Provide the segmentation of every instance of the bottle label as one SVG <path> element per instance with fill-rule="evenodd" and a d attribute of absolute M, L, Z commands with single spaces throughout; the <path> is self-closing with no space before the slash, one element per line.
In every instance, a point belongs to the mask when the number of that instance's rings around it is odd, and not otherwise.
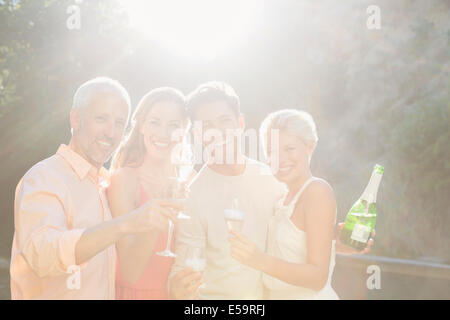
<path fill-rule="evenodd" d="M 367 226 L 360 224 L 355 224 L 351 235 L 351 239 L 354 240 L 361 242 L 366 243 L 370 235 L 371 229 L 369 226 Z"/>

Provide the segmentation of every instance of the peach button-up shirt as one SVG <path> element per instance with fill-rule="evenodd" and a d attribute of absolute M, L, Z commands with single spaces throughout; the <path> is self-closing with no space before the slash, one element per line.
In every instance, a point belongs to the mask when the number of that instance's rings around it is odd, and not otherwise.
<path fill-rule="evenodd" d="M 29 170 L 18 184 L 15 195 L 14 218 L 15 230 L 12 251 L 10 271 L 11 281 L 11 299 L 114 299 L 115 261 L 115 246 L 112 245 L 78 267 L 75 258 L 75 245 L 86 229 L 111 219 L 110 212 L 104 191 L 107 181 L 107 171 L 103 168 L 99 171 L 68 146 L 61 145 L 56 154 L 38 163 Z"/>

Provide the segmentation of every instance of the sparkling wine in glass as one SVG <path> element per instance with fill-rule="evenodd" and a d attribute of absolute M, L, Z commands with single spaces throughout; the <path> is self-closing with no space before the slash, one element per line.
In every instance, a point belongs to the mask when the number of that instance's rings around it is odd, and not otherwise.
<path fill-rule="evenodd" d="M 225 209 L 224 212 L 224 217 L 227 225 L 228 231 L 234 231 L 238 233 L 241 233 L 244 224 L 245 216 L 244 212 L 242 212 L 239 208 L 239 202 L 237 198 L 236 197 L 233 201 L 231 209 Z"/>
<path fill-rule="evenodd" d="M 168 183 L 166 187 L 161 188 L 161 199 L 166 200 L 168 200 L 172 202 L 177 202 L 175 200 L 177 192 L 177 188 L 178 184 L 174 182 L 179 181 L 175 178 L 169 178 Z M 173 258 L 177 256 L 170 250 L 173 236 L 173 223 L 169 218 L 168 237 L 167 242 L 165 250 L 161 252 L 157 252 L 157 254 L 161 256 Z"/>
<path fill-rule="evenodd" d="M 184 194 L 183 195 L 182 184 L 180 181 L 177 177 L 169 177 L 169 200 L 182 206 L 184 206 L 187 200 Z M 191 218 L 190 216 L 180 211 L 179 211 L 177 215 L 178 220 L 179 219 L 184 219 L 186 220 Z"/>
<path fill-rule="evenodd" d="M 191 176 L 193 171 L 193 163 L 191 162 L 180 162 L 182 163 L 178 163 L 174 166 L 176 167 L 177 176 L 181 184 L 182 183 L 187 182 Z"/>
<path fill-rule="evenodd" d="M 179 195 L 173 198 L 182 205 L 186 201 L 185 194 L 181 193 L 185 190 L 182 190 L 182 185 L 188 182 L 193 172 L 194 164 L 194 155 L 189 148 L 190 147 L 186 147 L 173 159 L 176 172 L 176 181 L 172 182 L 177 185 L 177 193 Z M 184 212 L 178 212 L 178 219 L 190 219 L 190 216 L 183 213 Z"/>
<path fill-rule="evenodd" d="M 175 166 L 176 172 L 177 177 L 181 183 L 187 182 L 191 176 L 193 172 L 194 164 L 195 157 L 191 149 L 188 145 L 184 145 L 180 153 L 179 151 L 174 155 L 172 155 L 172 162 Z"/>
<path fill-rule="evenodd" d="M 204 248 L 200 247 L 188 247 L 186 255 L 186 258 L 185 262 L 186 266 L 191 267 L 194 271 L 199 272 L 203 272 L 206 266 L 206 259 L 205 252 Z M 205 288 L 205 284 L 201 284 L 200 288 Z"/>

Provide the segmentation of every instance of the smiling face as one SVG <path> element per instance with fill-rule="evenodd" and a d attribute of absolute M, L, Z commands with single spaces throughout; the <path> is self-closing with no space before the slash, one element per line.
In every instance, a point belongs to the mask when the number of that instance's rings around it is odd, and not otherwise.
<path fill-rule="evenodd" d="M 172 150 L 177 143 L 181 142 L 182 134 L 184 130 L 185 122 L 185 117 L 180 107 L 177 103 L 170 101 L 160 101 L 153 104 L 147 113 L 143 122 L 140 126 L 140 134 L 142 134 L 147 154 L 153 159 L 164 160 L 170 158 Z"/>
<path fill-rule="evenodd" d="M 202 132 L 201 140 L 204 146 L 210 145 L 212 143 L 220 143 L 225 141 L 225 136 L 228 130 L 232 130 L 243 129 L 244 125 L 242 116 L 237 116 L 231 107 L 224 101 L 219 100 L 213 102 L 201 104 L 197 106 L 192 117 L 194 122 L 199 121 L 201 122 Z"/>
<path fill-rule="evenodd" d="M 129 108 L 125 100 L 116 94 L 106 93 L 98 93 L 93 96 L 88 106 L 81 109 L 72 109 L 71 114 L 71 124 L 73 131 L 73 138 L 76 149 L 85 159 L 95 167 L 99 168 L 107 161 L 118 146 L 123 137 L 129 114 Z"/>
<path fill-rule="evenodd" d="M 312 143 L 306 143 L 296 135 L 290 133 L 286 130 L 279 130 L 278 155 L 278 166 L 277 171 L 273 173 L 278 180 L 288 184 L 291 182 L 298 180 L 298 178 L 303 176 L 309 169 L 309 160 L 314 150 L 315 145 Z M 267 148 L 267 153 L 269 158 L 275 150 L 270 150 L 271 142 L 271 135 L 268 133 Z"/>

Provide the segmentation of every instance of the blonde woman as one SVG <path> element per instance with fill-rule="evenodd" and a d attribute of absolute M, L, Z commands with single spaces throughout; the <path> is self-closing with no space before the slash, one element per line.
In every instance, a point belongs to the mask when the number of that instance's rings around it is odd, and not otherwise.
<path fill-rule="evenodd" d="M 175 146 L 179 144 L 188 126 L 188 119 L 185 109 L 185 99 L 182 93 L 175 89 L 166 87 L 152 90 L 141 99 L 133 115 L 131 131 L 115 155 L 111 166 L 112 174 L 111 184 L 107 193 L 111 211 L 114 217 L 119 216 L 136 208 L 149 200 L 156 198 L 161 198 L 162 193 L 168 186 L 170 177 L 176 176 L 171 156 Z M 156 299 L 161 300 L 168 299 L 167 281 L 173 259 L 155 254 L 164 250 L 168 240 L 167 224 L 161 222 L 161 228 L 135 236 L 129 236 L 122 239 L 116 245 L 118 255 L 116 275 L 116 299 Z M 188 293 L 193 294 L 195 288 L 199 286 L 201 276 L 197 273 L 187 271 L 183 274 L 192 284 L 192 290 Z M 185 298 L 191 298 L 188 294 Z M 178 136 L 178 140 L 173 137 Z"/>
<path fill-rule="evenodd" d="M 336 202 L 332 188 L 325 180 L 313 176 L 310 169 L 310 161 L 318 140 L 315 123 L 308 113 L 292 109 L 286 109 L 270 114 L 262 123 L 260 133 L 266 153 L 270 158 L 272 152 L 277 151 L 279 156 L 278 169 L 274 174 L 277 179 L 286 184 L 288 191 L 281 200 L 276 211 L 269 224 L 267 254 L 261 251 L 243 235 L 234 233 L 230 239 L 232 256 L 240 262 L 263 272 L 263 281 L 270 299 L 339 299 L 331 286 L 331 279 L 335 262 L 335 249 L 334 230 L 336 215 Z M 271 130 L 279 130 L 278 150 L 271 150 Z"/>

